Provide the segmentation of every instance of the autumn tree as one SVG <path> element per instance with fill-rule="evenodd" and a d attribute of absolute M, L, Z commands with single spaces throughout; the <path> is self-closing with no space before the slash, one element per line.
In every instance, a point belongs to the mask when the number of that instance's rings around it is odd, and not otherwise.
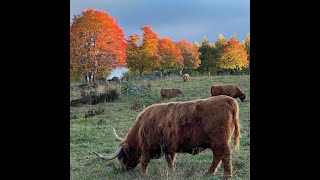
<path fill-rule="evenodd" d="M 200 44 L 196 41 L 195 40 L 194 47 L 198 50 L 200 48 Z"/>
<path fill-rule="evenodd" d="M 180 49 L 183 60 L 183 67 L 181 68 L 190 69 L 194 69 L 198 67 L 201 62 L 201 61 L 199 58 L 200 54 L 197 49 L 196 46 L 194 46 L 189 42 L 185 40 L 182 40 L 177 43 L 176 44 L 179 49 Z"/>
<path fill-rule="evenodd" d="M 245 49 L 247 53 L 249 63 L 242 69 L 243 72 L 250 73 L 250 33 L 248 33 L 246 39 L 242 41 L 242 44 Z"/>
<path fill-rule="evenodd" d="M 141 69 L 146 69 L 146 68 L 148 65 L 146 61 L 143 61 L 141 42 L 141 37 L 139 34 L 135 33 L 129 37 L 127 41 L 128 43 L 128 48 L 126 52 L 127 61 L 127 65 L 131 71 L 132 70 L 135 71 Z"/>
<path fill-rule="evenodd" d="M 125 56 L 127 45 L 125 40 L 125 36 L 122 29 L 119 26 L 117 21 L 112 16 L 107 13 L 90 8 L 78 15 L 74 16 L 72 24 L 70 28 L 70 73 L 71 77 L 88 74 L 92 69 L 96 71 L 96 77 L 105 77 L 107 72 L 116 67 L 124 66 L 126 62 L 126 56 Z"/>
<path fill-rule="evenodd" d="M 132 70 L 135 71 L 139 71 L 140 75 L 143 76 L 144 72 L 150 72 L 154 70 L 159 67 L 160 61 L 160 57 L 158 49 L 158 43 L 159 39 L 157 35 L 152 29 L 150 26 L 145 26 L 140 29 L 143 31 L 142 43 L 137 43 L 141 41 L 141 37 L 136 35 L 130 36 L 129 39 L 129 50 L 127 53 L 128 57 L 127 58 L 127 67 Z"/>
<path fill-rule="evenodd" d="M 201 53 L 200 57 L 201 63 L 198 69 L 199 69 L 200 72 L 204 73 L 208 73 L 209 77 L 211 72 L 211 71 L 215 69 L 216 67 L 216 62 L 215 64 L 216 59 L 217 49 L 215 45 L 214 44 L 210 44 L 208 40 L 204 36 L 201 47 L 199 48 L 199 52 Z"/>
<path fill-rule="evenodd" d="M 222 47 L 227 43 L 227 39 L 221 34 L 219 34 L 217 39 L 215 43 L 215 45 L 217 49 L 221 49 L 222 51 Z"/>
<path fill-rule="evenodd" d="M 215 43 L 216 50 L 216 54 L 215 61 L 216 61 L 221 58 L 223 46 L 227 44 L 227 39 L 221 34 L 219 34 L 217 39 Z"/>
<path fill-rule="evenodd" d="M 183 67 L 183 57 L 182 57 L 180 49 L 177 47 L 176 46 L 174 41 L 166 37 L 164 37 L 159 40 L 158 47 L 160 58 L 160 63 L 159 70 L 162 72 L 166 73 L 175 69 L 178 69 L 179 67 Z"/>
<path fill-rule="evenodd" d="M 241 44 L 240 45 L 236 36 L 232 36 L 228 42 L 224 45 L 222 47 L 222 53 L 220 58 L 218 59 L 217 64 L 219 67 L 223 69 L 240 70 L 248 64 L 247 54 L 245 49 Z"/>
<path fill-rule="evenodd" d="M 248 60 L 250 61 L 250 33 L 248 33 L 245 42 L 243 39 L 242 44 L 243 45 L 246 51 L 248 56 Z"/>

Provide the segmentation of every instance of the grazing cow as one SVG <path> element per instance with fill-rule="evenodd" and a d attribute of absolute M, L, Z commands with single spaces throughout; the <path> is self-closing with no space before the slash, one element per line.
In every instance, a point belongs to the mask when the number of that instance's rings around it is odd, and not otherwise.
<path fill-rule="evenodd" d="M 185 82 L 190 79 L 190 76 L 188 74 L 184 74 L 183 77 L 183 81 Z"/>
<path fill-rule="evenodd" d="M 213 151 L 213 159 L 210 167 L 205 173 L 212 176 L 221 160 L 224 170 L 223 178 L 230 178 L 232 174 L 231 151 L 230 142 L 233 132 L 235 132 L 234 139 L 234 145 L 237 150 L 239 147 L 240 129 L 239 118 L 239 109 L 237 101 L 229 96 L 222 95 L 194 101 L 165 103 L 155 104 L 150 106 L 140 113 L 127 135 L 126 138 L 122 139 L 114 132 L 118 140 L 122 141 L 117 150 L 111 157 L 103 156 L 94 152 L 99 158 L 106 160 L 110 160 L 118 157 L 124 171 L 133 170 L 140 162 L 142 166 L 142 174 L 146 175 L 147 171 L 147 167 L 151 159 L 158 158 L 165 155 L 170 172 L 173 168 L 176 153 L 189 153 L 194 155 L 208 148 Z"/>
<path fill-rule="evenodd" d="M 243 103 L 244 99 L 245 101 L 246 95 L 238 86 L 229 84 L 224 84 L 226 85 L 215 85 L 211 86 L 211 94 L 212 96 L 225 95 L 235 98 L 238 98 L 238 96 Z"/>
<path fill-rule="evenodd" d="M 161 89 L 160 92 L 161 99 L 164 100 L 166 98 L 168 99 L 181 96 L 185 96 L 184 95 L 181 91 L 180 89 Z"/>

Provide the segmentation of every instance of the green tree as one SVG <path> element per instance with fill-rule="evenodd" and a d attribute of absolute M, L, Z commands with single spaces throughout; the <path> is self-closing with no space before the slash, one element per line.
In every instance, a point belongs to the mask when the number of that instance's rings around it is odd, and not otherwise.
<path fill-rule="evenodd" d="M 127 40 L 128 44 L 128 48 L 126 52 L 127 62 L 127 67 L 128 67 L 130 71 L 139 71 L 139 72 L 144 70 L 147 69 L 148 65 L 148 61 L 144 61 L 142 53 L 142 49 L 140 41 L 141 41 L 141 38 L 139 34 L 135 33 L 133 35 L 129 36 L 129 39 Z"/>
<path fill-rule="evenodd" d="M 209 43 L 205 36 L 202 42 L 202 43 L 202 44 L 198 51 L 201 53 L 200 57 L 201 63 L 198 69 L 200 72 L 204 73 L 208 73 L 209 77 L 212 71 L 216 69 L 216 65 L 215 63 L 217 50 L 215 46 L 215 45 Z"/>

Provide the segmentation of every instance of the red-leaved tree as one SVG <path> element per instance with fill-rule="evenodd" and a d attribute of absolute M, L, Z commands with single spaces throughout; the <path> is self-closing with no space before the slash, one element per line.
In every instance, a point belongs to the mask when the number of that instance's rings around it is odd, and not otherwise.
<path fill-rule="evenodd" d="M 96 71 L 95 77 L 106 77 L 112 68 L 124 66 L 126 62 L 126 56 L 125 56 L 127 45 L 123 30 L 119 26 L 117 21 L 112 16 L 107 13 L 90 8 L 78 15 L 74 16 L 72 24 L 70 28 L 70 75 L 73 76 L 85 75 L 94 70 Z"/>
<path fill-rule="evenodd" d="M 182 40 L 177 43 L 176 42 L 176 46 L 180 49 L 182 57 L 183 57 L 183 68 L 188 68 L 193 69 L 198 67 L 201 62 L 201 61 L 199 58 L 199 57 L 201 53 L 199 53 L 197 47 L 192 45 L 193 44 L 185 40 Z"/>
<path fill-rule="evenodd" d="M 180 49 L 176 46 L 174 41 L 166 37 L 159 39 L 158 49 L 161 57 L 159 70 L 163 72 L 167 72 L 178 68 L 181 67 L 183 67 L 183 57 L 182 57 Z"/>

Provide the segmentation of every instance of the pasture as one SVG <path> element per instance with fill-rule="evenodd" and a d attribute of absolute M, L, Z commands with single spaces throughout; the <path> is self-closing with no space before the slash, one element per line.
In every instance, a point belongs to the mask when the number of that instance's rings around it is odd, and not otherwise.
<path fill-rule="evenodd" d="M 116 88 L 120 93 L 120 98 L 113 102 L 109 102 L 93 105 L 87 105 L 79 107 L 70 107 L 70 110 L 76 118 L 70 119 L 70 178 L 75 180 L 82 179 L 141 179 L 140 173 L 141 167 L 141 163 L 131 172 L 123 172 L 118 159 L 107 161 L 101 160 L 91 152 L 96 151 L 104 155 L 110 155 L 114 153 L 118 146 L 119 142 L 115 140 L 112 130 L 114 126 L 119 136 L 124 137 L 135 120 L 136 116 L 146 107 L 152 104 L 161 102 L 186 101 L 200 99 L 210 97 L 210 89 L 211 85 L 215 85 L 231 83 L 239 86 L 247 95 L 246 99 L 243 103 L 237 98 L 240 110 L 239 114 L 241 129 L 240 148 L 236 151 L 233 147 L 233 136 L 230 144 L 233 151 L 232 158 L 233 174 L 232 179 L 237 180 L 250 179 L 250 75 L 241 75 L 239 76 L 209 76 L 191 77 L 188 81 L 183 82 L 182 77 L 174 77 L 167 79 L 157 79 L 145 81 L 138 81 L 123 83 L 111 83 L 106 86 L 106 90 Z M 197 155 L 177 153 L 174 170 L 172 173 L 169 173 L 166 161 L 164 157 L 157 159 L 152 159 L 148 167 L 148 176 L 144 179 L 213 179 L 221 179 L 223 172 L 221 165 L 217 170 L 215 176 L 204 176 L 203 173 L 210 166 L 212 159 L 212 151 L 208 149 Z M 183 97 L 178 97 L 167 100 L 160 100 L 160 96 L 159 92 L 161 88 L 179 88 L 186 95 Z M 70 100 L 80 98 L 80 90 L 75 83 L 70 83 Z M 104 113 L 85 118 L 85 113 L 93 109 L 104 109 Z M 129 92 L 127 88 L 131 86 L 142 87 L 142 90 Z"/>

